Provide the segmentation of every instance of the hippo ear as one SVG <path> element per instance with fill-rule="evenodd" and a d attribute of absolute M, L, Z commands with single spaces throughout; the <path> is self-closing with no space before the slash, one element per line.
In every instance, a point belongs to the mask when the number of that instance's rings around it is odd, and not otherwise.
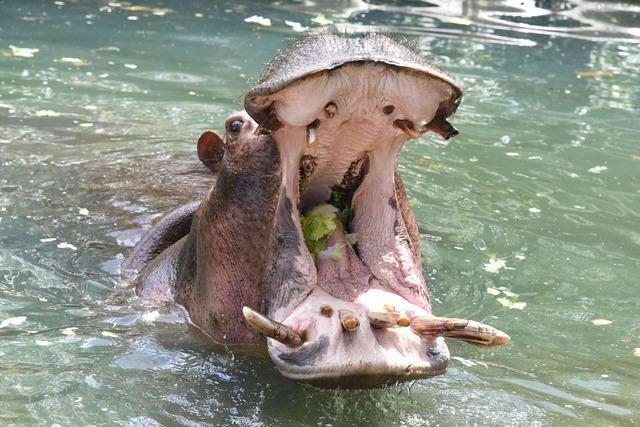
<path fill-rule="evenodd" d="M 197 150 L 198 156 L 204 165 L 214 173 L 219 172 L 221 168 L 223 155 L 224 155 L 224 143 L 218 134 L 212 131 L 205 131 L 198 140 L 197 145 Z"/>

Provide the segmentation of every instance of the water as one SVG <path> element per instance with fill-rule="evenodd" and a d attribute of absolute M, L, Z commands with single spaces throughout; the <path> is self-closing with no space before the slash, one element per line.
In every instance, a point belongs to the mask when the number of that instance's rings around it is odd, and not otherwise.
<path fill-rule="evenodd" d="M 489 4 L 410 1 L 392 4 L 353 2 L 310 3 L 184 2 L 144 3 L 145 8 L 86 1 L 0 2 L 0 323 L 0 425 L 187 425 L 210 424 L 255 425 L 628 425 L 640 422 L 640 357 L 633 354 L 640 345 L 640 161 L 638 108 L 640 104 L 640 7 L 615 3 L 509 2 Z M 343 29 L 405 33 L 466 85 L 465 99 L 453 121 L 462 134 L 447 145 L 432 135 L 407 144 L 399 163 L 424 237 L 425 265 L 437 314 L 482 320 L 510 333 L 511 345 L 486 352 L 458 342 L 448 343 L 454 358 L 445 376 L 380 390 L 364 391 L 321 390 L 283 380 L 268 362 L 217 347 L 188 325 L 180 309 L 140 301 L 113 278 L 123 255 L 158 214 L 205 191 L 211 180 L 195 160 L 195 141 L 204 128 L 220 128 L 226 116 L 242 107 L 242 96 L 266 61 L 299 35 L 285 20 L 316 28 L 324 23 L 320 13 Z M 243 21 L 253 14 L 271 19 L 271 27 Z M 612 321 L 610 325 L 594 325 L 596 318 Z"/>

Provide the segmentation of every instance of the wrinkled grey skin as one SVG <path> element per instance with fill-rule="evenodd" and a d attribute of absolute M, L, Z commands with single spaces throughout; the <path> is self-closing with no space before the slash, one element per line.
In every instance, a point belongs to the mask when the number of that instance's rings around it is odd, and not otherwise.
<path fill-rule="evenodd" d="M 298 203 L 283 176 L 283 154 L 270 134 L 281 128 L 268 97 L 295 82 L 351 64 L 378 63 L 441 81 L 452 88 L 452 95 L 439 104 L 432 122 L 424 127 L 447 137 L 457 134 L 445 119 L 457 109 L 462 93 L 460 85 L 411 48 L 379 35 L 348 38 L 335 35 L 323 34 L 309 37 L 281 55 L 266 68 L 258 83 L 245 97 L 245 112 L 227 119 L 224 141 L 214 133 L 204 134 L 198 144 L 199 157 L 217 176 L 216 182 L 203 200 L 177 209 L 159 221 L 142 239 L 122 264 L 123 271 L 135 275 L 136 290 L 141 297 L 162 301 L 175 301 L 186 308 L 193 323 L 218 342 L 228 344 L 265 346 L 265 339 L 246 325 L 241 308 L 246 305 L 281 322 L 316 291 L 317 273 L 297 224 Z M 370 375 L 360 367 L 343 383 L 341 373 L 312 376 L 304 369 L 327 355 L 331 341 L 324 335 L 298 350 L 289 352 L 271 346 L 270 354 L 283 374 L 295 379 L 321 383 L 323 375 L 329 377 L 328 385 L 370 386 L 440 374 L 446 370 L 448 351 L 443 342 L 433 339 L 419 345 L 431 360 L 418 370 L 409 363 L 404 367 L 395 366 L 386 373 L 378 365 Z M 397 214 L 395 235 L 409 250 L 414 263 L 420 267 L 420 235 L 400 177 L 396 171 L 392 178 L 393 195 L 387 202 Z M 427 290 L 420 288 L 417 306 L 429 313 L 431 309 Z M 391 341 L 373 330 L 367 336 L 377 335 L 380 345 L 391 345 Z"/>
<path fill-rule="evenodd" d="M 142 297 L 157 300 L 174 300 L 185 307 L 194 323 L 219 342 L 248 345 L 263 341 L 243 324 L 242 305 L 262 306 L 262 277 L 271 237 L 280 185 L 279 159 L 277 150 L 270 137 L 254 135 L 256 124 L 245 114 L 238 114 L 227 119 L 227 127 L 234 123 L 242 123 L 238 132 L 227 131 L 224 142 L 209 131 L 215 150 L 224 152 L 222 159 L 200 156 L 204 163 L 217 173 L 216 183 L 194 211 L 192 204 L 179 208 L 163 218 L 143 236 L 140 242 L 123 262 L 123 266 L 136 274 L 141 254 L 151 254 L 159 244 L 167 245 L 166 249 L 143 268 L 137 276 L 137 292 Z M 184 214 L 192 211 L 192 222 L 188 234 L 183 232 Z M 158 242 L 153 236 L 162 236 L 162 242 Z"/>

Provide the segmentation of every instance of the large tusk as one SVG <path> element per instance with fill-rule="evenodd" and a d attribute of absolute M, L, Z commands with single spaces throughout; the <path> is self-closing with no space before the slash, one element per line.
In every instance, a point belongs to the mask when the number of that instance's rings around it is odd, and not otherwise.
<path fill-rule="evenodd" d="M 441 117 L 436 117 L 429 123 L 422 128 L 423 132 L 429 130 L 436 133 L 446 140 L 459 134 L 459 131 L 452 126 L 445 118 Z"/>
<path fill-rule="evenodd" d="M 393 122 L 393 126 L 401 130 L 411 139 L 416 138 L 421 134 L 415 130 L 414 124 L 410 121 L 406 119 L 398 119 Z"/>
<path fill-rule="evenodd" d="M 411 322 L 408 317 L 398 312 L 375 312 L 369 311 L 367 314 L 371 325 L 375 328 L 380 329 L 385 328 L 389 328 L 397 326 L 405 327 L 410 325 Z M 386 306 L 385 309 L 389 309 Z"/>
<path fill-rule="evenodd" d="M 492 347 L 506 344 L 511 340 L 507 334 L 492 327 L 475 321 L 462 319 L 420 316 L 411 319 L 411 325 L 414 332 L 421 336 L 428 337 L 442 336 L 450 338 L 463 340 L 471 344 L 481 347 Z"/>
<path fill-rule="evenodd" d="M 289 327 L 281 323 L 272 320 L 253 310 L 248 307 L 244 306 L 242 310 L 245 319 L 248 325 L 257 332 L 267 337 L 292 347 L 299 347 L 303 342 L 302 338 Z"/>

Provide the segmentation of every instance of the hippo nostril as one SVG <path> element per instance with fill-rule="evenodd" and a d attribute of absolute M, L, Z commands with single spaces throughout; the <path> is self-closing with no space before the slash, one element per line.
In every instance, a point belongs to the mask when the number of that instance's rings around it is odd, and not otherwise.
<path fill-rule="evenodd" d="M 438 348 L 430 348 L 427 352 L 428 355 L 432 357 L 435 357 L 441 354 L 441 350 Z"/>

